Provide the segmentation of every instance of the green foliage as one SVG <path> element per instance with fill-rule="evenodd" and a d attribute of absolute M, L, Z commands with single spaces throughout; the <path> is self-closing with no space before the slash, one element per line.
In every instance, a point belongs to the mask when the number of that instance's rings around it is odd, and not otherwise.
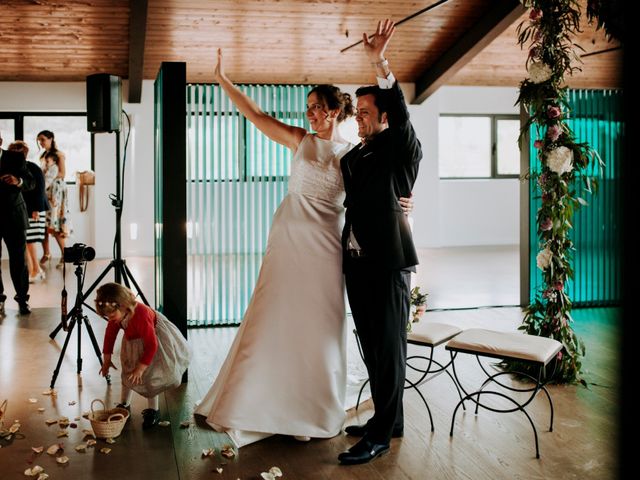
<path fill-rule="evenodd" d="M 535 180 L 541 195 L 542 203 L 537 213 L 536 220 L 539 243 L 538 266 L 543 272 L 543 285 L 534 302 L 526 308 L 523 324 L 518 328 L 528 334 L 553 338 L 561 342 L 565 348 L 558 354 L 557 366 L 553 380 L 559 382 L 580 382 L 581 357 L 585 354 L 585 346 L 572 329 L 571 300 L 565 292 L 565 284 L 573 277 L 572 254 L 574 247 L 570 237 L 575 211 L 588 203 L 582 192 L 576 191 L 577 177 L 583 184 L 581 190 L 592 193 L 597 190 L 597 183 L 586 174 L 586 168 L 599 156 L 585 143 L 577 143 L 574 135 L 565 120 L 570 114 L 564 78 L 579 69 L 573 65 L 578 58 L 572 39 L 579 32 L 580 18 L 579 2 L 575 0 L 524 0 L 524 5 L 530 8 L 529 20 L 518 25 L 518 41 L 522 48 L 529 42 L 527 68 L 531 76 L 521 83 L 518 102 L 530 112 L 530 118 L 521 130 L 520 141 L 534 127 L 536 148 L 541 167 L 539 171 L 529 172 L 528 178 Z M 507 362 L 503 365 L 515 371 L 522 371 L 522 364 Z"/>

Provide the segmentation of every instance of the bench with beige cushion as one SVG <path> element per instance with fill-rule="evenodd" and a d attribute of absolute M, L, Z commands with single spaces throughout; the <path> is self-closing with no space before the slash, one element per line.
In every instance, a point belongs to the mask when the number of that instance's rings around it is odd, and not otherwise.
<path fill-rule="evenodd" d="M 535 397 L 540 390 L 546 394 L 550 407 L 550 432 L 553 428 L 553 405 L 548 391 L 545 386 L 547 380 L 546 369 L 550 362 L 554 360 L 563 347 L 561 343 L 553 339 L 519 333 L 495 331 L 473 328 L 464 331 L 450 340 L 445 346 L 446 350 L 450 351 L 452 368 L 456 382 L 465 395 L 455 407 L 452 418 L 450 434 L 452 437 L 456 413 L 461 404 L 464 408 L 464 401 L 471 400 L 476 404 L 476 415 L 479 407 L 495 412 L 506 413 L 522 411 L 529 421 L 533 429 L 536 452 L 536 458 L 540 457 L 539 453 L 538 438 L 536 427 L 525 408 Z M 458 353 L 474 354 L 487 377 L 478 390 L 469 393 L 463 387 L 456 369 L 455 359 Z M 485 357 L 520 362 L 532 366 L 537 372 L 536 376 L 525 373 L 509 371 L 500 371 L 496 373 L 489 373 L 480 361 L 480 357 Z M 531 387 L 521 388 L 503 383 L 497 378 L 506 375 L 514 375 L 529 378 L 535 385 Z M 493 396 L 502 398 L 514 406 L 506 408 L 491 406 L 481 401 L 481 396 Z M 491 384 L 496 384 L 509 392 L 529 394 L 522 402 L 502 392 L 498 392 L 484 389 Z"/>
<path fill-rule="evenodd" d="M 454 378 L 447 369 L 451 362 L 443 364 L 434 359 L 434 349 L 459 334 L 462 330 L 458 327 L 446 324 L 426 321 L 422 321 L 412 324 L 412 331 L 407 334 L 407 343 L 419 347 L 425 347 L 429 350 L 423 355 L 413 355 L 407 358 L 407 368 L 418 373 L 418 379 L 414 381 L 410 380 L 408 374 L 405 380 L 405 389 L 413 388 L 417 392 L 426 408 L 429 416 L 432 433 L 434 430 L 433 418 L 427 401 L 419 388 L 422 384 L 445 372 L 450 378 L 458 391 L 458 395 L 463 398 Z M 368 379 L 362 386 L 359 393 L 356 408 L 358 408 L 362 392 L 368 381 Z M 356 329 L 354 331 L 362 357 L 362 353 Z M 422 368 L 418 365 L 423 361 L 427 363 Z"/>

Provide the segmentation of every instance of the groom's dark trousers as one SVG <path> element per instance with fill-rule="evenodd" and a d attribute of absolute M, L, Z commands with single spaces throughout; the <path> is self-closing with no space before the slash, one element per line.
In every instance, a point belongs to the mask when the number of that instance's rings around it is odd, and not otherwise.
<path fill-rule="evenodd" d="M 408 221 L 398 202 L 398 198 L 410 196 L 417 176 L 419 163 L 422 157 L 421 147 L 411 123 L 401 90 L 396 81 L 392 88 L 380 91 L 386 108 L 389 127 L 363 145 L 355 147 L 342 158 L 341 165 L 345 187 L 345 225 L 342 236 L 343 254 L 343 268 L 349 302 L 362 347 L 365 364 L 368 370 L 375 412 L 367 427 L 367 437 L 375 443 L 388 443 L 394 430 L 403 431 L 403 413 L 402 404 L 406 364 L 406 328 L 409 315 L 410 293 L 410 272 L 414 271 L 418 261 Z M 351 234 L 355 237 L 359 249 L 354 251 L 349 241 Z"/>

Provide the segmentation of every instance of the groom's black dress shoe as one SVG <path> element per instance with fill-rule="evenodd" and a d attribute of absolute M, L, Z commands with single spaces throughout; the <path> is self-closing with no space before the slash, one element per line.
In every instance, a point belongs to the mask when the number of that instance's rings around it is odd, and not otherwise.
<path fill-rule="evenodd" d="M 388 443 L 379 444 L 371 442 L 370 440 L 365 437 L 358 442 L 347 451 L 340 454 L 338 457 L 340 464 L 345 465 L 351 465 L 367 463 L 373 459 L 386 453 L 389 451 L 390 447 Z"/>
<path fill-rule="evenodd" d="M 363 437 L 367 432 L 368 428 L 368 424 L 363 424 L 361 425 L 350 425 L 345 428 L 345 433 L 350 436 Z M 403 429 L 394 429 L 392 432 L 392 438 L 399 438 L 403 437 Z"/>

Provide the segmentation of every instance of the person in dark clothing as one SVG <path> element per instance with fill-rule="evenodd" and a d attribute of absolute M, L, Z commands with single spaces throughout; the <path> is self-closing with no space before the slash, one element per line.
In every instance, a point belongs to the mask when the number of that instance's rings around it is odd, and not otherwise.
<path fill-rule="evenodd" d="M 384 57 L 385 50 L 394 32 L 394 23 L 389 20 L 379 23 L 375 34 L 369 38 L 365 33 L 363 39 L 366 55 L 376 70 L 379 85 L 363 87 L 356 91 L 358 135 L 363 142 L 340 159 L 345 189 L 345 224 L 342 236 L 343 266 L 347 293 L 369 377 L 375 414 L 366 424 L 345 427 L 346 434 L 363 438 L 337 458 L 344 465 L 365 463 L 389 451 L 391 438 L 403 436 L 403 412 L 402 403 L 405 377 L 407 342 L 407 326 L 410 304 L 410 272 L 415 270 L 418 260 L 409 224 L 398 203 L 399 197 L 409 197 L 415 183 L 422 154 L 402 93 Z"/>
<path fill-rule="evenodd" d="M 4 240 L 7 247 L 9 257 L 11 278 L 16 292 L 15 299 L 18 303 L 20 314 L 31 314 L 28 303 L 29 295 L 28 273 L 25 258 L 26 245 L 27 209 L 21 192 L 31 190 L 34 185 L 34 181 L 26 166 L 26 161 L 23 155 L 17 152 L 7 151 L 0 148 L 0 241 Z M 0 315 L 4 315 L 4 306 L 6 297 L 0 272 Z M 0 133 L 0 147 L 2 144 L 2 138 Z"/>
<path fill-rule="evenodd" d="M 34 180 L 34 189 L 22 193 L 27 207 L 28 220 L 29 224 L 26 231 L 27 253 L 27 265 L 28 269 L 29 283 L 46 280 L 46 276 L 45 272 L 41 267 L 37 257 L 36 244 L 44 241 L 46 230 L 46 213 L 50 208 L 45 189 L 45 182 L 44 175 L 41 168 L 38 164 L 27 161 L 26 165 Z M 27 160 L 29 150 L 28 145 L 23 140 L 17 140 L 9 145 L 8 150 L 21 152 Z"/>

